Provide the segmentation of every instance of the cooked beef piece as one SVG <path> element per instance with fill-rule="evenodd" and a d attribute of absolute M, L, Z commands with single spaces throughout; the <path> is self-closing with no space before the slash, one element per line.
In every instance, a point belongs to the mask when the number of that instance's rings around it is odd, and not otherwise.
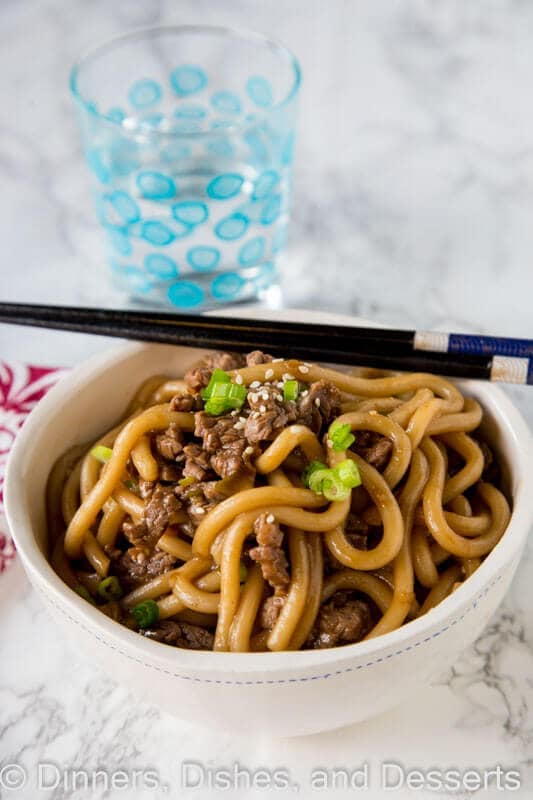
<path fill-rule="evenodd" d="M 285 590 L 290 581 L 288 570 L 288 563 L 284 550 L 282 549 L 283 535 L 279 525 L 272 514 L 262 513 L 256 520 L 254 524 L 254 531 L 258 545 L 249 551 L 249 557 L 260 564 L 264 579 L 276 590 Z"/>
<path fill-rule="evenodd" d="M 351 448 L 353 450 L 372 466 L 379 471 L 383 470 L 389 460 L 392 449 L 392 444 L 389 439 L 373 431 L 357 431 L 355 434 L 355 441 Z"/>
<path fill-rule="evenodd" d="M 176 560 L 173 556 L 161 550 L 150 551 L 147 547 L 132 547 L 118 557 L 115 566 L 115 571 L 123 584 L 130 589 L 143 584 L 149 580 L 166 572 L 173 568 Z"/>
<path fill-rule="evenodd" d="M 273 358 L 271 355 L 261 352 L 263 351 L 255 350 L 246 355 L 246 365 L 249 367 L 263 364 L 272 362 Z"/>
<path fill-rule="evenodd" d="M 186 477 L 191 477 L 198 481 L 204 481 L 210 472 L 209 456 L 199 445 L 193 444 L 184 446 L 184 453 L 186 457 L 185 465 L 183 469 L 183 475 Z"/>
<path fill-rule="evenodd" d="M 245 359 L 243 355 L 224 352 L 215 352 L 203 358 L 198 366 L 194 367 L 187 372 L 185 376 L 185 380 L 190 390 L 194 393 L 198 393 L 208 385 L 212 372 L 216 367 L 225 371 L 230 371 L 236 369 L 245 365 Z"/>
<path fill-rule="evenodd" d="M 330 601 L 321 606 L 309 640 L 307 645 L 316 649 L 326 648 L 358 642 L 367 634 L 372 625 L 371 613 L 368 605 L 361 600 L 349 598 L 349 593 L 340 590 L 334 594 Z"/>
<path fill-rule="evenodd" d="M 162 620 L 156 627 L 150 628 L 140 631 L 146 637 L 156 641 L 181 648 L 196 650 L 213 650 L 214 637 L 212 633 L 198 626 L 183 622 L 168 620 Z"/>
<path fill-rule="evenodd" d="M 176 423 L 171 423 L 167 429 L 162 433 L 155 435 L 154 439 L 156 451 L 165 459 L 170 460 L 175 460 L 176 456 L 183 450 L 183 433 Z"/>
<path fill-rule="evenodd" d="M 298 421 L 306 425 L 317 434 L 321 431 L 323 424 L 327 427 L 334 418 L 340 414 L 340 404 L 341 396 L 339 391 L 333 384 L 326 380 L 320 380 L 309 385 L 306 395 L 303 392 L 298 401 Z"/>
<path fill-rule="evenodd" d="M 285 601 L 285 597 L 282 595 L 273 595 L 266 598 L 259 612 L 259 619 L 262 629 L 267 630 L 271 630 L 274 626 L 279 616 L 282 607 Z"/>
<path fill-rule="evenodd" d="M 138 486 L 139 494 L 142 499 L 146 499 L 149 498 L 154 488 L 155 483 L 151 481 L 147 481 L 140 479 L 138 481 Z"/>
<path fill-rule="evenodd" d="M 195 435 L 202 438 L 204 451 L 208 453 L 210 457 L 209 463 L 216 473 L 223 478 L 233 477 L 243 469 L 253 472 L 252 459 L 257 456 L 259 450 L 250 446 L 244 435 L 244 425 L 240 418 L 229 415 L 218 417 L 211 416 L 203 412 L 196 412 L 195 417 Z"/>
<path fill-rule="evenodd" d="M 198 397 L 188 393 L 186 394 L 176 394 L 170 401 L 170 411 L 187 412 L 191 412 L 197 410 L 198 402 Z"/>
<path fill-rule="evenodd" d="M 144 522 L 136 523 L 129 519 L 123 521 L 122 530 L 125 536 L 132 545 L 137 546 L 146 545 L 151 546 L 150 538 L 146 524 Z"/>
<path fill-rule="evenodd" d="M 195 528 L 202 521 L 207 513 L 214 507 L 215 503 L 209 502 L 204 496 L 202 492 L 191 499 L 190 504 L 187 508 L 187 512 Z"/>
<path fill-rule="evenodd" d="M 144 513 L 144 521 L 151 539 L 157 540 L 169 524 L 175 524 L 179 521 L 178 514 L 182 509 L 182 505 L 180 501 L 175 495 L 172 486 L 168 486 L 157 484 L 151 496 L 146 505 Z"/>
<path fill-rule="evenodd" d="M 159 477 L 162 482 L 175 483 L 182 478 L 182 469 L 178 464 L 166 461 L 159 464 Z"/>
<path fill-rule="evenodd" d="M 272 441 L 288 423 L 296 421 L 296 403 L 285 403 L 278 387 L 264 385 L 257 388 L 250 389 L 247 396 L 247 401 L 251 411 L 245 422 L 244 434 L 249 443 L 253 444 L 263 441 Z"/>
<path fill-rule="evenodd" d="M 219 488 L 220 480 L 215 480 L 202 483 L 201 488 L 204 496 L 208 501 L 213 503 L 217 503 L 221 502 L 227 498 L 226 494 L 220 492 Z"/>

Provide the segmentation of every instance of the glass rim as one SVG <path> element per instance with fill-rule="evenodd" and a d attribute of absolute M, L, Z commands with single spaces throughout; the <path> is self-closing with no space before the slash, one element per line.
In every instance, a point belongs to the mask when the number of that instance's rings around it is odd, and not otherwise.
<path fill-rule="evenodd" d="M 298 60 L 289 48 L 280 41 L 258 32 L 243 28 L 228 26 L 188 24 L 184 25 L 164 25 L 141 28 L 114 36 L 86 51 L 71 68 L 69 78 L 69 87 L 74 100 L 89 114 L 97 118 L 101 123 L 109 125 L 125 136 L 134 137 L 140 134 L 169 139 L 188 139 L 200 137 L 228 136 L 257 123 L 257 118 L 250 120 L 245 119 L 230 126 L 206 131 L 189 132 L 179 131 L 163 131 L 141 122 L 138 128 L 129 130 L 123 126 L 122 121 L 114 120 L 94 107 L 92 101 L 83 95 L 79 88 L 79 78 L 84 67 L 93 60 L 118 44 L 131 40 L 140 39 L 148 35 L 170 33 L 180 34 L 187 33 L 208 33 L 242 39 L 272 48 L 285 58 L 292 70 L 293 80 L 289 90 L 281 101 L 263 109 L 259 114 L 265 117 L 289 105 L 298 93 L 302 79 L 301 67 Z"/>

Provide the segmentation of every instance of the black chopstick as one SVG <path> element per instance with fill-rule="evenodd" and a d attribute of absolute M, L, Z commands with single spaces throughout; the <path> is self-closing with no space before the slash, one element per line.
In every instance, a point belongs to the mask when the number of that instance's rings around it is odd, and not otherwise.
<path fill-rule="evenodd" d="M 277 357 L 296 358 L 409 371 L 432 371 L 443 375 L 528 384 L 533 383 L 533 342 L 528 340 L 362 327 L 248 319 L 218 316 L 172 314 L 155 311 L 139 311 L 6 303 L 0 303 L 0 322 L 37 327 L 65 330 L 120 338 L 205 348 L 225 349 L 241 352 L 257 349 L 264 350 Z"/>

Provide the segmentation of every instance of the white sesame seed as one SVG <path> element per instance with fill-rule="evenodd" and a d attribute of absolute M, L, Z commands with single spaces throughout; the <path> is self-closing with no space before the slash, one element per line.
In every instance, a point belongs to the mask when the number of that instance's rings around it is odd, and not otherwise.
<path fill-rule="evenodd" d="M 290 432 L 293 434 L 297 435 L 299 432 L 299 427 L 296 425 L 294 425 L 290 427 Z"/>
<path fill-rule="evenodd" d="M 265 405 L 261 405 L 259 409 L 259 412 L 262 414 L 266 413 L 266 407 Z"/>
<path fill-rule="evenodd" d="M 206 513 L 205 508 L 201 506 L 196 506 L 192 508 L 192 509 L 194 513 L 201 515 Z"/>
<path fill-rule="evenodd" d="M 237 374 L 235 378 L 235 382 L 236 384 L 241 385 L 243 384 L 243 379 L 242 375 L 238 374 Z"/>
<path fill-rule="evenodd" d="M 306 397 L 309 393 L 308 389 L 304 390 L 301 394 L 302 397 Z"/>
<path fill-rule="evenodd" d="M 279 402 L 282 402 L 283 400 L 283 396 L 279 393 L 275 395 L 275 399 Z"/>
<path fill-rule="evenodd" d="M 294 380 L 294 376 L 293 375 L 289 373 L 286 373 L 282 375 L 283 381 L 292 380 Z"/>
<path fill-rule="evenodd" d="M 378 411 L 375 409 L 373 409 L 368 412 L 370 416 L 371 415 L 378 415 Z"/>
<path fill-rule="evenodd" d="M 266 401 L 269 399 L 269 395 L 268 391 L 263 391 L 261 394 L 261 398 Z"/>
<path fill-rule="evenodd" d="M 254 450 L 255 449 L 251 446 L 249 446 L 245 448 L 244 453 L 245 455 L 249 455 L 253 454 Z"/>
<path fill-rule="evenodd" d="M 316 407 L 319 408 L 320 406 L 320 398 L 318 397 L 316 397 L 314 402 Z"/>
<path fill-rule="evenodd" d="M 254 381 L 250 384 L 250 388 L 253 389 L 259 388 L 261 384 L 260 381 L 256 381 L 258 380 Z"/>
<path fill-rule="evenodd" d="M 268 380 L 274 377 L 274 370 L 272 369 L 268 369 L 265 373 L 265 378 Z"/>
<path fill-rule="evenodd" d="M 305 365 L 299 365 L 297 370 L 303 374 L 305 374 L 309 372 L 309 367 Z"/>
<path fill-rule="evenodd" d="M 275 519 L 274 515 L 272 514 L 268 514 L 266 518 L 266 522 L 270 524 L 274 523 Z"/>
<path fill-rule="evenodd" d="M 238 410 L 234 410 L 230 412 L 230 414 L 233 418 L 234 417 L 238 415 Z"/>
<path fill-rule="evenodd" d="M 277 359 L 273 359 L 271 363 L 280 363 L 285 359 L 281 358 L 275 358 Z"/>
<path fill-rule="evenodd" d="M 235 430 L 242 430 L 244 427 L 245 423 L 240 421 L 239 421 L 237 422 L 236 422 L 234 426 L 233 426 Z"/>
<path fill-rule="evenodd" d="M 253 392 L 248 395 L 249 402 L 250 401 L 253 403 L 257 403 L 258 401 L 258 394 L 254 392 Z"/>
<path fill-rule="evenodd" d="M 246 423 L 246 418 L 244 416 L 240 416 L 239 418 L 239 422 L 244 423 L 242 424 Z"/>
<path fill-rule="evenodd" d="M 146 555 L 142 552 L 140 552 L 137 556 L 137 563 L 141 564 L 145 562 L 146 560 Z"/>

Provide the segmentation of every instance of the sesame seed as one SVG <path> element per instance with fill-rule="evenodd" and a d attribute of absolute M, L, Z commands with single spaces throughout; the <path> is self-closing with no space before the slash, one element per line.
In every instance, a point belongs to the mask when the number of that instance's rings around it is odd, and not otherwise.
<path fill-rule="evenodd" d="M 254 450 L 255 449 L 251 446 L 249 446 L 245 448 L 244 453 L 245 455 L 249 455 L 253 454 Z"/>
<path fill-rule="evenodd" d="M 274 523 L 275 519 L 274 515 L 270 513 L 271 514 L 268 514 L 266 518 L 266 522 L 270 524 Z"/>
<path fill-rule="evenodd" d="M 299 432 L 299 427 L 296 425 L 294 425 L 290 427 L 290 432 L 293 434 L 297 435 Z"/>
<path fill-rule="evenodd" d="M 146 560 L 146 556 L 144 553 L 140 552 L 137 556 L 137 563 L 141 564 L 145 562 Z"/>
<path fill-rule="evenodd" d="M 243 423 L 243 424 L 246 423 L 246 418 L 242 416 L 240 418 L 239 416 L 239 421 Z"/>
<path fill-rule="evenodd" d="M 244 427 L 245 423 L 240 421 L 239 421 L 237 422 L 236 422 L 234 426 L 233 426 L 235 430 L 242 430 Z"/>
<path fill-rule="evenodd" d="M 241 385 L 243 384 L 243 379 L 242 375 L 238 374 L 237 374 L 235 378 L 235 382 L 236 384 Z"/>
<path fill-rule="evenodd" d="M 265 405 L 261 405 L 259 409 L 259 412 L 262 414 L 266 413 L 266 407 Z"/>
<path fill-rule="evenodd" d="M 283 400 L 283 396 L 279 393 L 275 395 L 275 399 L 279 402 L 282 402 Z"/>
<path fill-rule="evenodd" d="M 289 373 L 286 373 L 282 375 L 283 381 L 292 380 L 294 380 L 294 376 L 293 375 Z"/>
<path fill-rule="evenodd" d="M 304 390 L 301 394 L 302 397 L 306 397 L 309 393 L 308 389 Z"/>
<path fill-rule="evenodd" d="M 298 367 L 298 371 L 302 373 L 303 374 L 305 374 L 309 372 L 309 367 L 305 365 L 301 365 L 299 366 Z"/>
<path fill-rule="evenodd" d="M 277 359 L 273 359 L 271 363 L 280 363 L 285 359 L 281 358 L 275 358 Z"/>
<path fill-rule="evenodd" d="M 272 369 L 268 369 L 265 373 L 265 378 L 268 380 L 274 377 L 274 370 Z"/>
<path fill-rule="evenodd" d="M 316 407 L 319 408 L 320 406 L 320 398 L 318 397 L 316 397 L 314 402 Z"/>
<path fill-rule="evenodd" d="M 254 381 L 250 384 L 250 388 L 254 389 L 259 388 L 261 384 L 260 381 L 256 381 L 258 380 Z"/>
<path fill-rule="evenodd" d="M 248 395 L 249 402 L 250 401 L 253 403 L 257 403 L 258 401 L 258 394 L 254 392 L 253 392 Z"/>
<path fill-rule="evenodd" d="M 193 512 L 200 515 L 205 514 L 206 512 L 205 508 L 201 506 L 196 506 L 192 508 Z"/>
<path fill-rule="evenodd" d="M 263 391 L 261 394 L 261 398 L 266 401 L 269 399 L 269 395 L 268 391 Z"/>
<path fill-rule="evenodd" d="M 368 412 L 370 416 L 371 415 L 378 415 L 378 411 L 375 409 L 373 409 Z"/>

